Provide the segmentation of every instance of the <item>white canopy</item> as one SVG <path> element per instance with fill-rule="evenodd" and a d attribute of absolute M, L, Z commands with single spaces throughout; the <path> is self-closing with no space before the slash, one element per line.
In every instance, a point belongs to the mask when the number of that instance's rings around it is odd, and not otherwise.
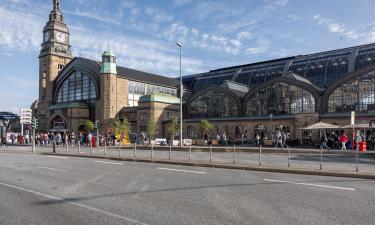
<path fill-rule="evenodd" d="M 322 122 L 318 122 L 318 123 L 313 124 L 306 127 L 300 129 L 310 130 L 319 129 L 339 129 L 340 127 L 341 126 L 326 123 Z"/>
<path fill-rule="evenodd" d="M 362 124 L 356 124 L 355 123 L 354 128 L 361 129 L 371 129 L 375 128 L 375 126 L 371 127 L 370 127 L 369 123 L 364 123 Z M 353 126 L 349 124 L 349 125 L 342 126 L 341 128 L 344 129 L 352 129 L 353 127 Z"/>

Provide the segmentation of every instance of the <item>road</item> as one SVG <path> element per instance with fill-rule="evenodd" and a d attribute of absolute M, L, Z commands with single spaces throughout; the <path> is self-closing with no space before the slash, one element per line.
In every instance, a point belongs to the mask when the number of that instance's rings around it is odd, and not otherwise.
<path fill-rule="evenodd" d="M 200 224 L 290 224 L 375 224 L 375 181 L 369 180 L 271 173 L 211 168 L 189 167 L 148 163 L 113 161 L 97 159 L 0 152 L 0 224 L 8 225 L 45 224 L 57 225 L 62 224 Z"/>

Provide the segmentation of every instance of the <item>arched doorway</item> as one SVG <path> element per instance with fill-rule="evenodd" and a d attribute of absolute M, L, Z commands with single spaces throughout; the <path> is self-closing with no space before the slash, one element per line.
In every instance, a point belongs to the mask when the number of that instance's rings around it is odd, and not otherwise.
<path fill-rule="evenodd" d="M 57 132 L 66 132 L 67 128 L 67 124 L 65 120 L 60 116 L 56 116 L 51 122 L 51 130 Z"/>

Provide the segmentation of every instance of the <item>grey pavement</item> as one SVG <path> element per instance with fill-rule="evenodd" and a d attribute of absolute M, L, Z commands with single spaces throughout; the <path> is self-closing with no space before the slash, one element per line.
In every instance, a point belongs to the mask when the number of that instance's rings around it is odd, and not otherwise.
<path fill-rule="evenodd" d="M 288 168 L 288 161 L 290 168 L 301 169 L 320 170 L 321 160 L 320 151 L 315 149 L 306 151 L 306 149 L 300 151 L 296 150 L 291 151 L 290 157 L 287 150 L 264 149 L 260 156 L 262 166 L 282 168 Z M 222 151 L 219 147 L 213 150 L 211 163 L 232 164 L 243 166 L 259 166 L 259 153 L 257 148 L 236 148 L 234 154 L 231 148 Z M 322 151 L 322 171 L 337 171 L 351 173 L 356 172 L 356 154 L 350 150 L 345 151 Z M 124 148 L 106 148 L 106 154 L 104 154 L 104 147 L 94 148 L 90 149 L 87 145 L 80 148 L 80 155 L 104 156 L 111 157 L 134 158 L 134 147 Z M 369 152 L 359 154 L 358 165 L 360 172 L 371 173 L 375 174 L 375 151 L 367 151 Z M 210 153 L 206 147 L 205 151 L 197 151 L 193 149 L 190 154 L 190 161 L 195 162 L 210 163 Z M 171 160 L 189 161 L 189 149 L 186 148 L 182 151 L 172 147 L 171 156 Z M 169 147 L 158 149 L 153 151 L 153 159 L 169 160 Z M 151 159 L 151 147 L 145 147 L 141 149 L 137 148 L 136 153 L 136 158 L 141 159 Z M 68 153 L 78 155 L 78 146 L 73 146 L 69 145 L 68 149 Z M 38 147 L 36 152 L 52 152 L 52 147 Z M 57 148 L 57 153 L 67 153 L 64 145 Z M 250 152 L 246 152 L 247 149 L 253 150 Z M 24 149 L 31 147 L 23 147 Z"/>
<path fill-rule="evenodd" d="M 371 180 L 300 175 L 195 167 L 191 167 L 150 163 L 133 162 L 34 154 L 24 154 L 2 151 L 0 155 L 0 224 L 8 225 L 15 224 L 193 224 L 340 224 L 375 224 L 375 193 L 374 189 L 375 181 Z"/>

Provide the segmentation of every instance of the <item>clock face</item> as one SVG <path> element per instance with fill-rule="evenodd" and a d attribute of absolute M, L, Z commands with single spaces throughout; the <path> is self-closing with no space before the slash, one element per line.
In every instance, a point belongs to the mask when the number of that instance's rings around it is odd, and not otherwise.
<path fill-rule="evenodd" d="M 56 34 L 56 40 L 60 42 L 65 42 L 66 41 L 66 37 L 64 33 L 58 32 Z"/>

